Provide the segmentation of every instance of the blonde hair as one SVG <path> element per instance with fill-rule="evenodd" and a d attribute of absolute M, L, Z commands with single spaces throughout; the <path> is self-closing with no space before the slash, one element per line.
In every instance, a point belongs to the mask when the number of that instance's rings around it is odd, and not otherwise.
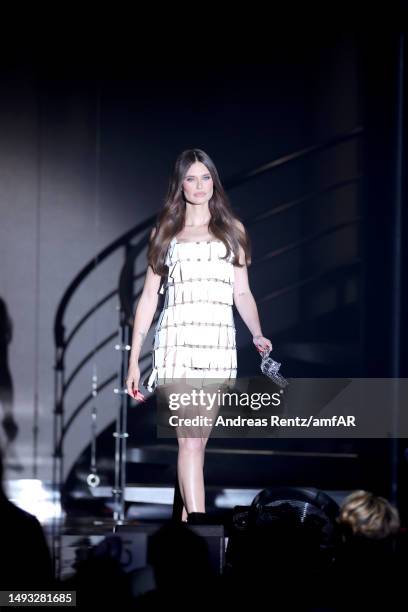
<path fill-rule="evenodd" d="M 347 496 L 340 506 L 340 510 L 337 522 L 353 535 L 356 535 L 371 539 L 383 539 L 398 532 L 400 525 L 400 520 L 398 511 L 389 501 L 382 497 L 376 496 L 369 492 L 361 490 L 358 490 Z"/>

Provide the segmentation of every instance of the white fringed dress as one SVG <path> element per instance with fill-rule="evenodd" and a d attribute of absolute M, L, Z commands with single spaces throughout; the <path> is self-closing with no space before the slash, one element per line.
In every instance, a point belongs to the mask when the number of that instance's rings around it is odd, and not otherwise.
<path fill-rule="evenodd" d="M 144 381 L 145 386 L 151 393 L 158 385 L 168 383 L 173 379 L 192 378 L 231 379 L 236 378 L 237 367 L 236 334 L 233 315 L 233 288 L 234 278 L 233 253 L 226 259 L 221 259 L 226 253 L 226 247 L 220 240 L 200 241 L 178 241 L 174 237 L 168 247 L 165 263 L 168 268 L 168 274 L 159 292 L 165 295 L 164 305 L 155 329 L 152 354 L 152 371 Z"/>

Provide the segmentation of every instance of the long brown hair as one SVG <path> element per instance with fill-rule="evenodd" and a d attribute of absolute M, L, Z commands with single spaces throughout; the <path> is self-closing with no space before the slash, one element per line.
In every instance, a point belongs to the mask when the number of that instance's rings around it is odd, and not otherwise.
<path fill-rule="evenodd" d="M 240 221 L 233 211 L 228 197 L 222 185 L 214 161 L 202 150 L 197 148 L 185 150 L 177 157 L 169 183 L 164 205 L 157 218 L 155 226 L 156 231 L 149 244 L 147 259 L 154 272 L 162 276 L 167 275 L 167 268 L 164 263 L 168 246 L 172 239 L 183 229 L 185 222 L 186 205 L 182 191 L 182 184 L 186 174 L 191 165 L 198 161 L 203 163 L 211 174 L 213 181 L 213 194 L 209 202 L 209 209 L 211 216 L 209 227 L 210 233 L 223 242 L 227 251 L 224 259 L 226 259 L 233 253 L 232 264 L 240 267 L 244 264 L 239 264 L 239 244 L 244 249 L 246 266 L 251 265 L 251 244 L 249 236 L 244 227 L 244 232 L 237 226 L 236 221 Z"/>

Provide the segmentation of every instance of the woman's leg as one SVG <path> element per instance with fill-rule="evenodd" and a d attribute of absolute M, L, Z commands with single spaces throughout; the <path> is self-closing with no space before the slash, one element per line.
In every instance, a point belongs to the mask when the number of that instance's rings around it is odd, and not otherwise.
<path fill-rule="evenodd" d="M 204 449 L 201 455 L 202 463 L 201 469 L 203 473 L 204 468 L 205 448 L 208 438 L 204 439 L 205 438 L 202 438 L 203 445 Z M 188 513 L 186 509 L 185 503 L 184 502 L 182 512 L 182 516 L 181 520 L 187 523 Z M 205 506 L 205 497 L 204 478 L 203 481 L 203 486 L 204 504 L 204 508 Z M 185 499 L 183 494 L 182 493 L 183 500 Z M 181 491 L 181 483 L 180 486 L 179 484 Z M 179 478 L 179 482 L 180 484 L 180 480 Z"/>
<path fill-rule="evenodd" d="M 184 504 L 184 513 L 199 512 L 205 512 L 205 498 L 203 468 L 203 460 L 204 446 L 201 438 L 196 438 L 178 437 L 179 448 L 178 452 L 177 469 L 180 491 Z"/>
<path fill-rule="evenodd" d="M 185 427 L 177 428 L 177 433 L 179 448 L 177 465 L 177 469 L 180 492 L 183 500 L 182 521 L 186 521 L 189 513 L 194 512 L 205 512 L 204 462 L 205 458 L 205 450 L 213 425 Z M 179 417 L 190 416 L 212 417 L 214 423 L 219 411 L 219 405 L 215 404 L 211 404 L 211 412 L 207 408 L 207 403 L 203 402 L 193 411 L 181 408 L 179 411 Z M 219 386 L 219 382 L 215 387 L 209 386 L 204 390 L 212 392 Z"/>

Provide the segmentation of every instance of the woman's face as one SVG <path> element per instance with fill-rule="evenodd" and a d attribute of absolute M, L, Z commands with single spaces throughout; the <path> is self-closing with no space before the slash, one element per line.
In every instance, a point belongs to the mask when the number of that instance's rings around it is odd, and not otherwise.
<path fill-rule="evenodd" d="M 187 171 L 183 181 L 182 186 L 186 200 L 189 202 L 197 204 L 202 204 L 209 201 L 213 194 L 213 182 L 212 177 L 206 166 L 201 162 L 196 162 L 191 165 Z"/>

